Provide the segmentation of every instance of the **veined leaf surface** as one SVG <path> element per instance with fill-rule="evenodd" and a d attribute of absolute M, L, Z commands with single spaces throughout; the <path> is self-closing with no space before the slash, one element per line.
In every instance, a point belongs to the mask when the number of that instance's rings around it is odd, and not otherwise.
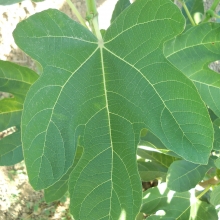
<path fill-rule="evenodd" d="M 206 172 L 214 165 L 214 161 L 210 158 L 209 164 L 205 165 L 196 164 L 183 160 L 174 161 L 170 166 L 168 170 L 167 177 L 167 185 L 169 189 L 179 192 L 182 192 L 187 191 L 196 186 L 204 177 Z"/>
<path fill-rule="evenodd" d="M 21 115 L 23 108 L 23 103 L 27 92 L 30 86 L 39 76 L 33 71 L 25 67 L 20 66 L 6 61 L 0 61 L 0 92 L 7 92 L 14 96 L 13 97 L 0 100 L 0 132 L 8 129 L 12 127 L 15 127 L 16 132 L 1 139 L 0 140 L 0 166 L 6 166 L 13 165 L 23 160 L 23 156 L 21 144 L 21 133 L 20 131 Z"/>
<path fill-rule="evenodd" d="M 126 213 L 126 219 L 135 219 L 141 204 L 141 188 L 136 161 L 136 149 L 141 129 L 146 127 L 159 137 L 165 146 L 186 159 L 198 163 L 206 164 L 212 147 L 213 131 L 207 110 L 194 85 L 187 77 L 171 65 L 163 55 L 163 43 L 182 32 L 184 27 L 184 19 L 178 8 L 169 0 L 139 0 L 124 10 L 106 32 L 103 40 L 98 40 L 92 33 L 57 10 L 48 10 L 32 16 L 18 25 L 14 33 L 15 40 L 19 47 L 41 64 L 43 68 L 43 73 L 40 78 L 31 88 L 26 98 L 22 121 L 22 136 L 24 147 L 24 155 L 30 182 L 35 189 L 46 188 L 58 181 L 67 171 L 73 162 L 78 136 L 83 138 L 84 153 L 70 177 L 69 186 L 71 201 L 70 209 L 76 219 L 118 219 L 122 214 Z"/>
<path fill-rule="evenodd" d="M 220 74 L 211 70 L 208 66 L 210 63 L 220 59 L 220 24 L 212 23 L 205 23 L 200 25 L 193 27 L 188 30 L 181 35 L 170 41 L 165 44 L 164 51 L 165 55 L 170 62 L 180 70 L 188 77 L 194 82 L 201 96 L 204 101 L 214 112 L 220 118 L 220 104 L 219 100 L 220 94 Z"/>

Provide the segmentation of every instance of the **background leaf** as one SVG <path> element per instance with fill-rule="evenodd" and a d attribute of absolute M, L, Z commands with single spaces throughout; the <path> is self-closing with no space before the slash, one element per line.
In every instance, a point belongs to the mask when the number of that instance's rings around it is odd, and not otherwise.
<path fill-rule="evenodd" d="M 215 160 L 215 164 L 218 169 L 220 169 L 220 158 L 218 158 Z"/>
<path fill-rule="evenodd" d="M 141 181 L 148 182 L 154 180 L 158 178 L 162 179 L 164 182 L 166 178 L 166 176 L 168 169 L 160 164 L 158 164 L 154 162 L 150 162 L 138 161 L 138 169 L 141 180 Z"/>
<path fill-rule="evenodd" d="M 212 23 L 205 23 L 191 28 L 187 31 L 170 41 L 165 44 L 164 51 L 165 55 L 170 62 L 180 70 L 188 77 L 194 82 L 201 96 L 204 101 L 214 112 L 220 118 L 220 104 L 219 100 L 220 92 L 220 74 L 215 72 L 208 67 L 210 63 L 219 59 L 220 57 L 220 24 Z"/>
<path fill-rule="evenodd" d="M 162 183 L 156 187 L 148 189 L 148 190 L 143 193 L 143 204 L 141 209 L 141 213 L 142 212 L 148 215 L 153 215 L 147 218 L 151 219 L 185 219 L 189 219 L 190 211 L 190 198 L 191 196 L 189 192 L 178 193 L 170 190 L 166 187 L 166 183 Z M 154 215 L 158 210 L 163 210 L 166 214 L 162 217 L 161 217 Z"/>
<path fill-rule="evenodd" d="M 218 216 L 214 206 L 205 202 L 203 202 L 199 200 L 197 200 L 197 202 L 192 205 L 191 210 L 191 214 L 189 219 L 201 220 L 206 219 L 218 220 Z"/>
<path fill-rule="evenodd" d="M 167 177 L 167 185 L 169 189 L 179 192 L 182 192 L 190 190 L 190 189 L 195 187 L 203 178 L 204 177 L 206 172 L 215 164 L 211 158 L 208 165 L 201 165 L 182 160 L 174 161 L 170 166 L 168 170 Z"/>
<path fill-rule="evenodd" d="M 23 108 L 23 103 L 27 92 L 31 84 L 38 78 L 37 74 L 33 71 L 25 67 L 20 66 L 6 61 L 0 61 L 0 92 L 7 92 L 13 95 L 13 98 L 5 98 L 0 101 L 0 131 L 3 131 L 12 127 L 16 127 L 16 132 L 10 135 L 0 139 L 0 166 L 6 166 L 13 165 L 23 160 L 23 156 L 21 144 L 21 136 L 20 131 L 21 115 Z"/>
<path fill-rule="evenodd" d="M 210 203 L 214 205 L 215 206 L 220 205 L 220 185 L 219 185 L 215 187 L 211 194 L 210 199 Z"/>
<path fill-rule="evenodd" d="M 137 155 L 141 157 L 142 158 L 138 160 L 138 169 L 141 180 L 147 182 L 158 178 L 162 178 L 163 181 L 165 181 L 166 176 L 168 169 L 168 168 L 172 162 L 176 160 L 176 158 L 160 153 L 152 151 L 148 151 L 143 149 L 138 148 L 137 151 Z M 146 161 L 143 161 L 143 159 L 146 159 Z"/>
<path fill-rule="evenodd" d="M 112 15 L 111 22 L 111 23 L 119 16 L 121 12 L 127 8 L 131 4 L 129 0 L 118 0 L 118 1 L 115 6 L 115 8 Z"/>
<path fill-rule="evenodd" d="M 14 36 L 18 46 L 40 63 L 44 69 L 40 78 L 31 88 L 27 96 L 22 117 L 22 136 L 25 161 L 30 182 L 35 189 L 47 188 L 52 185 L 64 175 L 73 163 L 78 137 L 82 136 L 84 151 L 82 157 L 71 174 L 69 182 L 69 189 L 71 201 L 70 209 L 76 219 L 96 219 L 107 218 L 118 219 L 122 213 L 126 212 L 126 219 L 134 219 L 138 213 L 141 202 L 141 186 L 136 163 L 136 147 L 138 143 L 141 129 L 146 127 L 159 138 L 166 147 L 186 159 L 203 164 L 207 163 L 212 146 L 213 134 L 212 124 L 205 106 L 192 82 L 179 71 L 171 65 L 163 55 L 163 43 L 172 38 L 183 31 L 184 25 L 184 19 L 178 8 L 169 0 L 139 0 L 127 8 L 109 28 L 106 32 L 103 40 L 98 41 L 92 33 L 57 10 L 48 10 L 34 15 L 19 24 L 14 32 Z M 166 12 L 172 10 L 172 15 Z"/>

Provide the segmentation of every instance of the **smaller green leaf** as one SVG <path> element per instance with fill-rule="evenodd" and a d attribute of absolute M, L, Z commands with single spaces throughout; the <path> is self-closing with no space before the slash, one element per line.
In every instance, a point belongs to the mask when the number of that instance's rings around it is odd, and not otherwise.
<path fill-rule="evenodd" d="M 158 187 L 151 188 L 144 192 L 143 197 L 143 204 L 141 210 L 141 212 L 146 213 L 144 214 L 150 215 L 155 214 L 158 210 L 162 210 L 165 215 L 161 218 L 164 219 L 189 219 L 190 211 L 190 198 L 191 196 L 189 192 L 177 193 L 173 191 L 168 189 L 166 183 L 163 183 L 157 186 Z M 147 218 L 152 219 L 161 219 L 160 216 L 153 215 L 153 216 Z M 177 218 L 181 216 L 183 217 L 181 218 Z"/>
<path fill-rule="evenodd" d="M 7 136 L 0 140 L 0 166 L 6 166 L 13 165 L 23 160 L 23 156 L 21 144 L 21 135 L 20 131 L 21 115 L 23 108 L 23 103 L 27 92 L 30 86 L 39 76 L 33 71 L 25 67 L 20 66 L 6 61 L 0 61 L 0 92 L 8 92 L 14 97 L 10 98 L 5 98 L 0 101 L 0 132 L 4 131 L 12 127 L 15 127 L 15 132 Z"/>
<path fill-rule="evenodd" d="M 77 150 L 73 165 L 72 166 L 62 178 L 54 184 L 48 188 L 44 190 L 44 196 L 47 203 L 52 202 L 58 200 L 67 192 L 68 188 L 68 183 L 69 177 L 74 168 L 78 162 L 83 152 L 83 148 L 82 147 L 78 147 Z"/>
<path fill-rule="evenodd" d="M 167 180 L 168 188 L 170 188 L 170 189 L 178 192 L 182 192 L 187 191 L 194 187 L 202 180 L 205 175 L 205 174 L 214 164 L 212 159 L 210 159 L 208 165 L 202 165 L 196 164 L 183 160 L 176 161 L 172 163 L 168 170 L 167 176 Z"/>
<path fill-rule="evenodd" d="M 118 1 L 115 6 L 115 8 L 112 15 L 111 22 L 111 23 L 120 15 L 122 11 L 126 9 L 131 4 L 129 0 L 118 0 Z"/>
<path fill-rule="evenodd" d="M 191 214 L 189 219 L 198 220 L 209 220 L 207 219 L 214 220 L 218 220 L 218 216 L 214 206 L 209 204 L 205 202 L 203 202 L 199 200 L 197 200 L 197 202 L 192 205 L 191 208 Z"/>
<path fill-rule="evenodd" d="M 212 205 L 216 206 L 220 204 L 220 185 L 216 186 L 212 192 L 210 198 L 211 196 L 210 200 L 211 204 L 214 204 Z"/>
<path fill-rule="evenodd" d="M 219 118 L 217 119 L 213 122 L 214 134 L 214 138 L 213 149 L 216 150 L 220 150 L 220 120 Z"/>
<path fill-rule="evenodd" d="M 15 132 L 14 134 L 7 136 L 1 140 L 0 141 L 1 146 L 0 149 L 0 166 L 11 166 L 23 160 L 23 156 L 21 142 L 21 133 L 19 132 Z"/>

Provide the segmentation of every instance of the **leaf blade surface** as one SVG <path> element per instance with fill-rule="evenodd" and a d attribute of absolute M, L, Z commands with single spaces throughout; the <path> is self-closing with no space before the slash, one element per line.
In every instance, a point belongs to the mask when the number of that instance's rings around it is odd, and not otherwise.
<path fill-rule="evenodd" d="M 84 153 L 70 177 L 69 186 L 71 201 L 70 209 L 76 219 L 85 219 L 89 218 L 98 219 L 117 219 L 125 209 L 127 219 L 134 219 L 139 211 L 141 200 L 141 187 L 136 164 L 136 147 L 138 143 L 140 130 L 146 126 L 155 133 L 169 149 L 189 160 L 206 163 L 211 149 L 212 137 L 212 127 L 207 111 L 192 82 L 180 72 L 175 69 L 164 57 L 162 49 L 163 42 L 172 38 L 183 30 L 184 20 L 178 8 L 169 1 L 149 1 L 141 0 L 136 2 L 120 14 L 118 18 L 106 32 L 104 41 L 98 41 L 92 33 L 63 14 L 55 10 L 48 10 L 33 16 L 19 24 L 14 33 L 17 45 L 42 65 L 44 72 L 40 78 L 31 88 L 25 103 L 22 131 L 25 159 L 31 184 L 36 189 L 46 188 L 59 180 L 67 171 L 72 164 L 79 135 L 83 140 Z M 180 122 L 183 117 L 193 120 L 193 125 L 189 130 L 197 129 L 200 137 L 193 141 L 185 126 L 185 121 Z M 197 125 L 201 118 L 192 119 L 198 107 L 204 116 L 201 123 L 206 125 L 203 130 Z M 183 111 L 187 104 L 193 107 L 193 114 Z M 177 90 L 168 92 L 172 82 L 177 83 L 173 87 Z M 154 39 L 149 35 L 145 36 L 149 30 L 153 31 L 152 36 L 159 36 Z M 140 33 L 140 39 L 136 41 L 136 36 L 132 33 Z M 173 12 L 170 16 L 165 13 L 168 9 Z M 162 30 L 155 30 L 154 25 L 158 25 Z M 174 103 L 174 98 L 180 101 L 178 105 Z M 204 137 L 203 131 L 207 136 L 201 141 L 200 135 Z M 182 111 L 183 115 L 179 115 L 175 110 Z M 179 84 L 184 88 L 180 93 Z M 203 154 L 193 154 L 201 150 Z M 167 89 L 168 93 L 164 94 L 163 89 Z M 176 143 L 181 143 L 177 148 Z"/>

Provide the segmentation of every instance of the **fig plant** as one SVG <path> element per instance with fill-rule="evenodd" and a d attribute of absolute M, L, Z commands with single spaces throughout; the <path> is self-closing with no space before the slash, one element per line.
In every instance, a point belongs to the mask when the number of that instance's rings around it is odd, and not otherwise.
<path fill-rule="evenodd" d="M 216 0 L 205 14 L 202 0 L 180 0 L 181 8 L 176 7 L 174 0 L 137 0 L 132 4 L 127 0 L 118 0 L 113 13 L 110 28 L 100 31 L 98 24 L 98 15 L 94 0 L 87 0 L 87 23 L 78 12 L 74 4 L 67 0 L 80 22 L 73 21 L 66 15 L 55 9 L 51 9 L 38 13 L 19 23 L 13 34 L 16 44 L 27 54 L 42 66 L 43 72 L 40 77 L 27 68 L 1 61 L 0 82 L 0 90 L 11 93 L 14 97 L 1 100 L 0 112 L 1 130 L 15 125 L 16 132 L 1 139 L 0 157 L 1 165 L 9 165 L 20 161 L 23 153 L 30 183 L 35 190 L 44 189 L 46 201 L 50 202 L 58 199 L 68 191 L 70 196 L 70 211 L 75 219 L 132 219 L 218 219 L 217 213 L 220 202 L 219 183 L 220 119 L 220 75 L 209 68 L 209 64 L 220 58 L 220 25 L 215 22 L 210 22 L 210 18 L 219 18 L 215 10 L 220 1 Z M 149 182 L 151 187 L 143 187 Z M 21 139 L 20 136 L 20 120 L 21 122 Z"/>

